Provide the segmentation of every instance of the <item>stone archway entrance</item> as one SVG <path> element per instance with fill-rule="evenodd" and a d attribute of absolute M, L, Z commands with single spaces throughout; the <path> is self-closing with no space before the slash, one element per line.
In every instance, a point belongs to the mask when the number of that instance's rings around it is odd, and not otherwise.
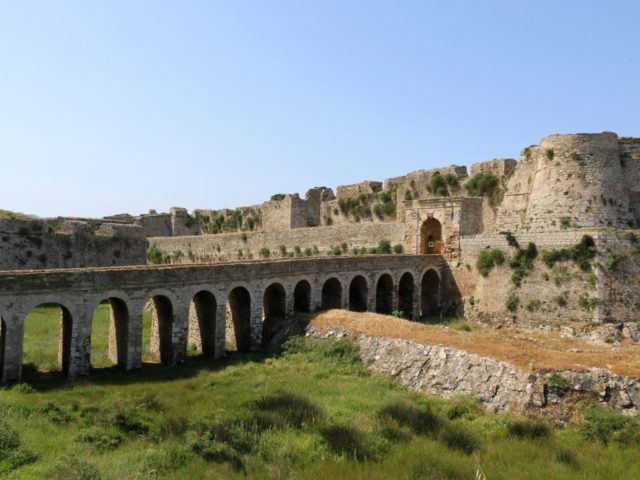
<path fill-rule="evenodd" d="M 430 216 L 422 225 L 421 229 L 420 246 L 420 254 L 441 254 L 443 250 L 442 231 L 441 223 L 436 219 Z"/>

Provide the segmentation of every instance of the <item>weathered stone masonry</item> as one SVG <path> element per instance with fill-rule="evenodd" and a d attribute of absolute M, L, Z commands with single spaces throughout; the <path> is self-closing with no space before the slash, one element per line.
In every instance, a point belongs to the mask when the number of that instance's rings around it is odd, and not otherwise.
<path fill-rule="evenodd" d="M 142 364 L 142 316 L 146 304 L 153 309 L 152 350 L 158 351 L 162 362 L 169 365 L 184 361 L 189 340 L 216 358 L 224 354 L 225 338 L 236 344 L 238 350 L 255 350 L 261 346 L 263 325 L 274 312 L 290 316 L 296 307 L 312 310 L 332 307 L 387 311 L 403 305 L 415 315 L 428 308 L 426 302 L 447 302 L 457 294 L 445 261 L 438 255 L 397 255 L 391 256 L 308 259 L 202 265 L 1 272 L 0 277 L 0 316 L 2 320 L 0 343 L 0 367 L 3 382 L 21 379 L 25 318 L 31 309 L 44 303 L 56 303 L 62 306 L 60 357 L 62 371 L 70 377 L 87 376 L 89 371 L 91 348 L 91 326 L 96 305 L 108 298 L 112 308 L 109 357 L 126 369 L 140 368 Z M 386 297 L 392 300 L 390 306 L 381 300 Z"/>

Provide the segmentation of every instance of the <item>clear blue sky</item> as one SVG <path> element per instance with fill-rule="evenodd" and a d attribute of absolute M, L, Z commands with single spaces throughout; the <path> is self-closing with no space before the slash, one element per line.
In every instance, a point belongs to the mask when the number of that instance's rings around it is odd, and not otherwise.
<path fill-rule="evenodd" d="M 552 133 L 614 131 L 621 135 L 640 137 L 640 1 L 606 1 L 328 1 L 30 1 L 0 0 L 0 208 L 41 215 L 100 216 L 120 212 L 141 213 L 149 209 L 231 207 L 262 202 L 275 193 L 305 192 L 309 187 L 351 183 L 366 179 L 379 180 L 418 169 L 518 156 L 521 149 Z"/>

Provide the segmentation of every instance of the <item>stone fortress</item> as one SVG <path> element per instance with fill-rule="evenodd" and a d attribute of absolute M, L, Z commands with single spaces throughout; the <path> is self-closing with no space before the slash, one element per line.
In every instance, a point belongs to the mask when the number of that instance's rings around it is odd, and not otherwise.
<path fill-rule="evenodd" d="M 90 321 L 68 322 L 66 334 L 64 317 L 86 316 L 103 295 L 112 303 L 113 360 L 131 368 L 139 364 L 141 311 L 146 299 L 153 299 L 156 348 L 170 364 L 180 359 L 188 338 L 205 351 L 204 325 L 196 325 L 210 310 L 225 318 L 225 303 L 231 302 L 234 312 L 226 323 L 214 320 L 212 350 L 219 356 L 223 347 L 221 332 L 235 341 L 257 349 L 262 337 L 262 324 L 269 310 L 287 318 L 292 312 L 334 307 L 395 313 L 410 318 L 431 314 L 459 315 L 488 324 L 562 330 L 569 334 L 588 336 L 599 342 L 639 338 L 640 280 L 640 138 L 622 138 L 607 132 L 598 134 L 552 135 L 523 150 L 520 159 L 497 159 L 473 164 L 469 173 L 464 165 L 416 171 L 403 176 L 337 187 L 336 192 L 324 187 L 311 188 L 302 199 L 298 194 L 278 194 L 262 204 L 234 209 L 154 212 L 135 217 L 125 214 L 98 219 L 39 219 L 11 216 L 0 220 L 0 270 L 2 327 L 0 365 L 5 379 L 19 378 L 21 346 L 8 344 L 10 335 L 21 337 L 21 325 L 28 310 L 39 303 L 55 301 L 66 288 L 90 293 L 90 301 L 67 298 L 70 306 L 63 313 L 61 363 L 76 376 L 88 372 Z M 225 285 L 215 299 L 194 300 L 207 283 L 205 271 Z M 118 316 L 128 309 L 115 298 L 131 297 L 139 304 L 127 327 L 118 328 Z M 237 276 L 252 265 L 264 265 L 255 283 Z M 186 289 L 183 296 L 160 285 L 168 274 L 179 279 L 176 289 Z M 185 310 L 177 323 L 160 320 L 172 308 Z M 267 295 L 271 267 L 282 293 Z M 245 334 L 239 336 L 236 317 L 246 316 Z M 14 300 L 22 285 L 26 290 L 23 302 Z M 304 295 L 296 292 L 302 279 L 307 282 Z M 135 294 L 117 286 L 120 281 L 136 290 Z M 412 281 L 402 286 L 408 272 Z M 240 315 L 246 302 L 250 311 Z"/>

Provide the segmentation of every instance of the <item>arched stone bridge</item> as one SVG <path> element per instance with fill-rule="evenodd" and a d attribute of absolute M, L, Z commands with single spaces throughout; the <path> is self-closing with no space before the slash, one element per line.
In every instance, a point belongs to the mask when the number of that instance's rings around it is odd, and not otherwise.
<path fill-rule="evenodd" d="M 60 336 L 58 357 L 61 371 L 69 377 L 88 376 L 90 366 L 92 322 L 96 306 L 107 300 L 111 307 L 109 335 L 109 358 L 123 368 L 136 369 L 142 366 L 143 336 L 143 313 L 146 308 L 152 310 L 151 350 L 163 364 L 170 365 L 184 361 L 189 343 L 195 345 L 203 354 L 218 357 L 225 354 L 225 339 L 241 351 L 258 350 L 264 340 L 268 341 L 274 324 L 296 312 L 312 312 L 320 309 L 339 308 L 386 313 L 401 309 L 409 319 L 424 314 L 456 296 L 456 288 L 446 263 L 439 255 L 382 255 L 378 256 L 317 258 L 213 264 L 73 269 L 65 270 L 11 271 L 0 273 L 0 370 L 3 382 L 20 380 L 22 371 L 25 317 L 35 306 L 54 303 L 61 306 L 60 331 L 51 333 Z"/>

